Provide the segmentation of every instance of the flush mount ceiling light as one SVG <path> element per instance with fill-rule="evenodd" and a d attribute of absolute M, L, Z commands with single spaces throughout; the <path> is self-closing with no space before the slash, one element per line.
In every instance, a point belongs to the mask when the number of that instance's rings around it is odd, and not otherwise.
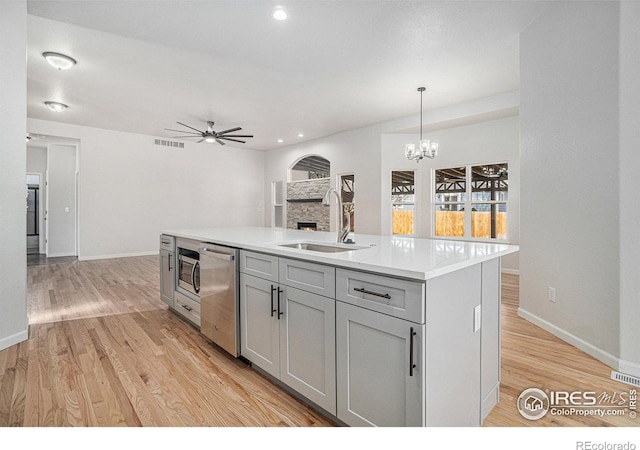
<path fill-rule="evenodd" d="M 65 104 L 57 102 L 47 101 L 43 103 L 52 111 L 56 112 L 60 112 L 68 108 L 69 107 Z"/>
<path fill-rule="evenodd" d="M 423 93 L 426 88 L 424 87 L 420 87 L 417 89 L 420 93 L 421 102 L 420 121 L 420 138 L 418 148 L 414 143 L 410 143 L 405 146 L 405 156 L 410 160 L 415 159 L 417 163 L 425 157 L 432 159 L 434 159 L 437 154 L 438 148 L 438 143 L 423 139 L 422 130 L 422 101 Z"/>
<path fill-rule="evenodd" d="M 69 69 L 74 66 L 77 62 L 76 60 L 66 55 L 54 52 L 44 52 L 42 55 L 47 61 L 50 65 L 60 70 L 65 70 Z"/>
<path fill-rule="evenodd" d="M 282 6 L 277 6 L 272 10 L 271 15 L 273 18 L 279 21 L 283 21 L 287 19 L 288 15 L 287 13 Z"/>

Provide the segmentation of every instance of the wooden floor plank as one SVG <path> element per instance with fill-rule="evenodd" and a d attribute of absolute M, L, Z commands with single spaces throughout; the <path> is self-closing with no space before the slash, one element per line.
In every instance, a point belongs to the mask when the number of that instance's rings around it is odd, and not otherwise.
<path fill-rule="evenodd" d="M 53 427 L 79 426 L 96 427 L 214 427 L 218 426 L 267 427 L 289 426 L 328 427 L 335 424 L 241 361 L 231 357 L 209 341 L 192 326 L 167 309 L 159 298 L 158 256 L 149 256 L 92 261 L 67 261 L 27 267 L 28 285 L 27 300 L 30 329 L 28 340 L 0 352 L 0 426 Z M 516 410 L 516 401 L 522 390 L 532 387 L 555 390 L 586 390 L 616 392 L 628 390 L 629 386 L 609 379 L 610 368 L 518 316 L 519 278 L 505 273 L 502 282 L 502 374 L 499 403 L 485 420 L 484 427 L 530 427 L 639 426 L 640 421 L 627 417 L 546 416 L 538 421 L 526 420 Z"/>

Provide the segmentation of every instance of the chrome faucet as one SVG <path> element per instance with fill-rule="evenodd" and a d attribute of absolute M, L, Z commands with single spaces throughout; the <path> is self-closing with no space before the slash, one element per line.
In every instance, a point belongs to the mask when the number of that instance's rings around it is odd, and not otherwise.
<path fill-rule="evenodd" d="M 330 198 L 332 193 L 336 195 L 338 210 L 338 229 L 339 227 L 337 242 L 340 243 L 344 243 L 346 240 L 350 230 L 350 219 L 349 214 L 345 212 L 341 198 L 339 192 L 333 188 L 329 188 L 326 192 L 322 203 L 326 206 L 330 206 Z"/>

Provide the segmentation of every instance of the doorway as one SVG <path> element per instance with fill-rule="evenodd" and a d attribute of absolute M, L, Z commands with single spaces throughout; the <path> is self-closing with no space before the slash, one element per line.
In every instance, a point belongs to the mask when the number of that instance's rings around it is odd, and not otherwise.
<path fill-rule="evenodd" d="M 27 255 L 40 254 L 40 237 L 41 227 L 40 223 L 41 211 L 41 197 L 40 192 L 41 174 L 27 174 L 26 178 L 27 196 L 26 222 L 27 224 Z"/>

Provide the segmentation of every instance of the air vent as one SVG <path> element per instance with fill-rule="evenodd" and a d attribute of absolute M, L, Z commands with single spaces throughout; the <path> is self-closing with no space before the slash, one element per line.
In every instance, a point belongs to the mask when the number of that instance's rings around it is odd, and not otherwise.
<path fill-rule="evenodd" d="M 640 388 L 640 378 L 637 377 L 624 374 L 615 371 L 611 371 L 611 379 L 635 386 Z"/>
<path fill-rule="evenodd" d="M 169 147 L 184 148 L 184 143 L 180 142 L 172 141 L 167 140 L 155 139 L 155 145 L 167 146 Z"/>

